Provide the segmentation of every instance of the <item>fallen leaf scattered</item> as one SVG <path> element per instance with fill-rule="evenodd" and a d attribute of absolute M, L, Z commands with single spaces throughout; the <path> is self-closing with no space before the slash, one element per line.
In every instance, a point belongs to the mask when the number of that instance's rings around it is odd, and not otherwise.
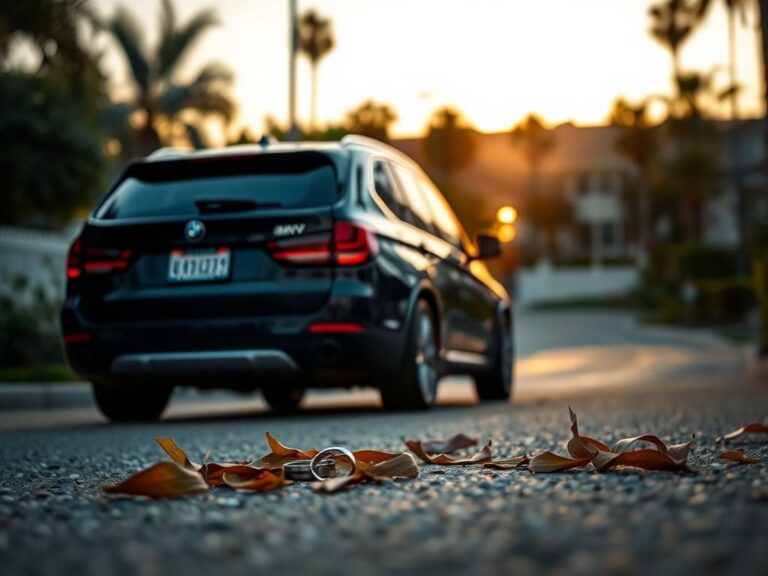
<path fill-rule="evenodd" d="M 156 498 L 177 498 L 183 496 L 205 492 L 210 488 L 200 473 L 190 470 L 176 462 L 163 461 L 155 464 L 130 476 L 124 481 L 114 485 L 105 486 L 104 490 L 109 493 L 131 495 L 141 495 Z"/>
<path fill-rule="evenodd" d="M 735 450 L 733 451 L 725 451 L 719 454 L 719 459 L 745 464 L 753 464 L 758 462 L 758 460 L 752 457 L 748 456 L 741 450 Z"/>
<path fill-rule="evenodd" d="M 747 434 L 768 434 L 768 425 L 760 423 L 752 423 L 724 435 L 716 440 L 719 441 L 725 441 L 732 440 Z"/>

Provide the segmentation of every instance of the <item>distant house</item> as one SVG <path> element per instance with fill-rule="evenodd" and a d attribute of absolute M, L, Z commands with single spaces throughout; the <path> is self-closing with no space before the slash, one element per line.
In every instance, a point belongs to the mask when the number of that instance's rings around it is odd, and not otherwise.
<path fill-rule="evenodd" d="M 570 201 L 573 223 L 558 232 L 559 255 L 567 259 L 586 259 L 599 262 L 608 258 L 635 258 L 638 254 L 639 203 L 637 181 L 639 176 L 637 167 L 617 150 L 616 144 L 622 129 L 612 126 L 579 126 L 564 124 L 552 129 L 553 149 L 543 160 L 539 177 L 541 194 L 561 193 Z M 765 193 L 767 183 L 765 171 L 756 169 L 764 155 L 761 121 L 744 121 L 739 126 L 738 146 L 731 147 L 725 137 L 721 138 L 720 169 L 722 176 L 716 183 L 705 208 L 705 241 L 722 245 L 735 245 L 738 241 L 737 197 L 732 174 L 738 172 L 750 201 L 749 213 L 768 215 L 768 197 Z M 477 150 L 475 160 L 456 175 L 456 183 L 462 189 L 470 192 L 485 220 L 492 222 L 497 208 L 508 203 L 523 209 L 528 191 L 528 168 L 519 149 L 515 147 L 508 132 L 477 135 Z M 522 209 L 518 241 L 530 252 L 541 254 L 541 235 L 526 224 L 525 215 Z M 425 167 L 423 139 L 402 139 L 392 143 Z M 664 235 L 664 223 L 663 219 L 652 224 L 656 230 Z M 724 135 L 729 124 L 723 123 L 718 128 Z"/>

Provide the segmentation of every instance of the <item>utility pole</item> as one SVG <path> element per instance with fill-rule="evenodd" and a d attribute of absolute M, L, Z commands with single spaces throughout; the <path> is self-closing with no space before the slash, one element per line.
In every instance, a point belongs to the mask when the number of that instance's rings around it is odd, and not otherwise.
<path fill-rule="evenodd" d="M 296 118 L 296 63 L 299 39 L 298 38 L 298 15 L 297 0 L 289 0 L 290 4 L 289 15 L 290 39 L 289 62 L 289 124 L 288 141 L 299 141 L 300 135 Z"/>

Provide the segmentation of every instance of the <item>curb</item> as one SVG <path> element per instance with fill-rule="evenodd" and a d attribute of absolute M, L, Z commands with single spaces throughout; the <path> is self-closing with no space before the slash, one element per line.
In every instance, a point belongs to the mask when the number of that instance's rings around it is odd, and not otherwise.
<path fill-rule="evenodd" d="M 20 383 L 18 384 L 0 384 L 0 410 L 23 410 L 46 409 L 89 406 L 94 405 L 90 385 L 86 383 L 44 383 L 40 384 L 28 383 Z"/>

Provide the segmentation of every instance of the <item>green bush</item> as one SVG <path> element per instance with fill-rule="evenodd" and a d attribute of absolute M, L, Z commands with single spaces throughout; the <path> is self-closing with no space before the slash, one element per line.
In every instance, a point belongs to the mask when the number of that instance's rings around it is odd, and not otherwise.
<path fill-rule="evenodd" d="M 700 281 L 696 283 L 698 293 L 695 306 L 697 318 L 706 322 L 719 324 L 735 322 L 743 319 L 746 315 L 757 303 L 753 287 L 748 279 L 739 278 L 737 279 L 715 280 Z"/>
<path fill-rule="evenodd" d="M 0 292 L 0 367 L 10 367 L 39 364 L 63 364 L 63 356 L 60 343 L 58 315 L 60 304 L 57 300 L 48 296 L 42 287 L 29 288 L 26 278 L 13 279 L 8 289 Z"/>

